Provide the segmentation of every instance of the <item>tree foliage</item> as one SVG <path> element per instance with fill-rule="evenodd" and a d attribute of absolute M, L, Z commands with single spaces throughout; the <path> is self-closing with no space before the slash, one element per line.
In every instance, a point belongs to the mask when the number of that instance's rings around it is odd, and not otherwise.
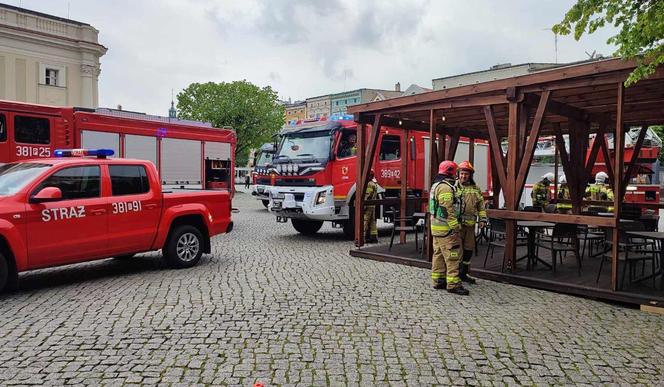
<path fill-rule="evenodd" d="M 635 59 L 639 66 L 631 73 L 626 82 L 627 86 L 652 74 L 660 64 L 664 63 L 664 1 L 660 0 L 577 0 L 561 22 L 552 27 L 556 34 L 567 35 L 573 32 L 575 40 L 579 40 L 584 33 L 592 33 L 608 24 L 618 27 L 620 32 L 608 39 L 607 44 L 615 44 L 618 48 L 614 55 L 627 59 Z"/>
<path fill-rule="evenodd" d="M 236 159 L 238 165 L 246 163 L 248 153 L 250 149 L 260 147 L 263 143 L 271 141 L 271 137 L 280 130 L 284 123 L 284 107 L 277 102 L 277 93 L 269 86 L 261 88 L 245 80 L 228 83 L 224 82 L 192 83 L 177 95 L 178 118 L 204 121 L 209 122 L 215 127 L 231 126 L 236 132 L 237 136 Z"/>

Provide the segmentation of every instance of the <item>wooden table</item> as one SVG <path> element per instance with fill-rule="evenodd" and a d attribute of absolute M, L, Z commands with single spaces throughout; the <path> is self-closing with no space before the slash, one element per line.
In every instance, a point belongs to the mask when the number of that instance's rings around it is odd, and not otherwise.
<path fill-rule="evenodd" d="M 528 244 L 527 248 L 528 252 L 527 269 L 530 270 L 531 264 L 534 265 L 540 262 L 549 268 L 552 268 L 552 265 L 545 261 L 535 255 L 535 235 L 538 230 L 544 228 L 549 228 L 554 226 L 554 223 L 539 221 L 517 221 L 517 225 L 519 226 L 528 228 Z"/>
<path fill-rule="evenodd" d="M 644 239 L 653 240 L 657 242 L 660 263 L 659 264 L 659 271 L 648 276 L 639 279 L 637 282 L 652 278 L 654 276 L 661 276 L 660 283 L 660 288 L 664 288 L 664 232 L 644 231 L 628 231 L 624 233 L 630 236 Z"/>

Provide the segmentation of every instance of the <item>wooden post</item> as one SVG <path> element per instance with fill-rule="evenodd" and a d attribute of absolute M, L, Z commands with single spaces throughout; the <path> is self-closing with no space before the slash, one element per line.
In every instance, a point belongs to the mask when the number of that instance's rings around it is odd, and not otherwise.
<path fill-rule="evenodd" d="M 472 138 L 470 140 L 469 138 L 468 153 L 468 160 L 475 168 L 475 140 L 476 139 Z"/>
<path fill-rule="evenodd" d="M 365 137 L 366 125 L 362 123 L 358 123 L 357 136 L 356 134 L 357 144 L 356 187 L 354 211 L 354 217 L 355 245 L 360 248 L 364 245 L 363 220 L 363 210 L 364 196 L 363 192 L 360 192 L 362 173 L 365 162 Z"/>
<path fill-rule="evenodd" d="M 554 142 L 554 198 L 557 203 L 558 197 L 558 187 L 559 175 L 558 160 L 559 156 L 558 147 L 557 147 Z"/>
<path fill-rule="evenodd" d="M 508 132 L 508 148 L 509 150 L 507 158 L 507 185 L 505 201 L 508 210 L 517 210 L 518 206 L 518 198 L 516 198 L 516 187 L 517 161 L 519 154 L 518 124 L 519 102 L 509 102 Z M 517 229 L 516 221 L 512 220 L 506 220 L 506 238 L 505 255 L 504 259 L 508 261 L 509 264 L 508 269 L 513 271 L 516 264 L 516 247 Z"/>
<path fill-rule="evenodd" d="M 408 171 L 408 159 L 409 155 L 408 146 L 408 139 L 409 131 L 403 128 L 401 135 L 401 161 L 400 184 L 400 227 L 403 229 L 400 232 L 400 243 L 403 244 L 406 242 L 406 233 L 404 230 L 406 223 L 405 217 L 407 216 L 407 193 Z"/>
<path fill-rule="evenodd" d="M 623 122 L 624 89 L 624 85 L 622 82 L 618 84 L 616 110 L 616 128 L 614 140 L 614 145 L 615 161 L 613 170 L 614 174 L 614 191 L 619 193 L 623 191 L 622 183 L 623 167 L 624 145 L 625 128 Z M 616 227 L 613 229 L 612 242 L 611 286 L 611 291 L 616 291 L 618 282 L 618 266 L 619 244 L 619 236 L 620 230 L 619 225 L 619 221 L 621 213 L 621 205 L 622 199 L 620 194 L 614 194 L 614 218 Z M 605 161 L 608 165 L 609 160 Z"/>
<path fill-rule="evenodd" d="M 429 146 L 430 172 L 430 181 L 432 185 L 434 178 L 437 174 L 438 166 L 436 163 L 437 159 L 436 139 L 437 133 L 436 134 L 435 111 L 430 109 L 429 131 L 430 139 Z M 429 225 L 430 220 L 428 216 L 425 220 L 427 239 L 426 249 L 427 259 L 431 263 L 433 250 L 431 231 Z M 429 192 L 432 187 L 426 187 Z M 428 211 L 428 204 L 427 206 L 427 213 Z"/>

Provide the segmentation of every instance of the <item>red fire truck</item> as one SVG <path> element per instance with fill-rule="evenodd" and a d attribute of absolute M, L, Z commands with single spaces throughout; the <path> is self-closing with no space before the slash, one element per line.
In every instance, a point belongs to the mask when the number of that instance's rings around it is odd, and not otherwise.
<path fill-rule="evenodd" d="M 272 161 L 272 158 L 275 152 L 273 143 L 265 143 L 260 148 L 255 157 L 254 167 L 252 171 L 252 182 L 254 185 L 251 195 L 255 198 L 261 201 L 263 205 L 267 208 L 269 201 L 268 192 L 266 187 L 270 185 L 270 175 L 268 171 Z"/>
<path fill-rule="evenodd" d="M 0 101 L 0 163 L 51 157 L 57 148 L 108 148 L 113 150 L 118 157 L 148 160 L 157 166 L 162 184 L 167 188 L 227 189 L 233 191 L 235 132 L 229 128 L 217 129 L 206 123 L 174 119 L 112 109 L 92 109 L 69 107 L 57 107 L 4 101 Z"/>
<path fill-rule="evenodd" d="M 271 184 L 267 189 L 270 197 L 269 210 L 275 214 L 278 222 L 286 222 L 290 219 L 295 229 L 302 234 L 315 234 L 327 220 L 342 227 L 347 237 L 353 237 L 353 212 L 356 176 L 356 159 L 352 138 L 356 136 L 357 126 L 350 115 L 325 120 L 306 121 L 284 129 L 280 135 L 280 144 L 268 170 L 271 176 Z M 401 182 L 401 156 L 408 155 L 408 184 L 409 195 L 422 196 L 430 185 L 428 173 L 429 167 L 428 144 L 430 140 L 427 133 L 412 131 L 408 140 L 408 149 L 401 149 L 401 138 L 405 132 L 394 128 L 382 127 L 378 141 L 378 147 L 373 164 L 378 184 L 385 190 L 384 197 L 398 196 Z M 486 144 L 476 144 L 475 156 L 477 173 L 475 177 L 483 189 L 487 189 L 488 173 L 488 148 Z M 468 154 L 468 142 L 459 143 L 456 160 L 466 159 Z"/>

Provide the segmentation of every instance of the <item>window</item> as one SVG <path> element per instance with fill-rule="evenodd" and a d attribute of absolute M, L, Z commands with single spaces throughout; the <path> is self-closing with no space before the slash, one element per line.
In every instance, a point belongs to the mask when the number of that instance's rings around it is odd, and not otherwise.
<path fill-rule="evenodd" d="M 139 194 L 149 192 L 150 187 L 144 166 L 138 165 L 110 165 L 109 170 L 111 179 L 112 193 L 115 196 L 124 195 Z"/>
<path fill-rule="evenodd" d="M 398 160 L 400 157 L 400 137 L 392 135 L 386 135 L 382 138 L 380 150 L 379 159 L 380 160 L 388 161 L 393 160 Z"/>
<path fill-rule="evenodd" d="M 15 116 L 14 121 L 15 141 L 20 143 L 35 144 L 50 144 L 50 127 L 49 120 L 45 118 L 30 117 L 24 116 Z"/>
<path fill-rule="evenodd" d="M 99 166 L 80 166 L 78 167 L 72 167 L 61 170 L 55 173 L 42 182 L 33 193 L 33 195 L 37 193 L 42 189 L 46 187 L 58 187 L 62 192 L 63 200 L 74 199 L 96 198 L 100 196 L 100 170 Z"/>
<path fill-rule="evenodd" d="M 59 70 L 54 69 L 50 68 L 46 68 L 45 71 L 45 84 L 48 85 L 54 86 L 58 86 Z"/>
<path fill-rule="evenodd" d="M 5 142 L 7 139 L 7 134 L 6 119 L 5 114 L 0 114 L 0 142 Z"/>
<path fill-rule="evenodd" d="M 337 156 L 340 158 L 355 156 L 357 151 L 356 142 L 356 133 L 353 131 L 344 131 L 340 140 L 338 148 Z"/>

